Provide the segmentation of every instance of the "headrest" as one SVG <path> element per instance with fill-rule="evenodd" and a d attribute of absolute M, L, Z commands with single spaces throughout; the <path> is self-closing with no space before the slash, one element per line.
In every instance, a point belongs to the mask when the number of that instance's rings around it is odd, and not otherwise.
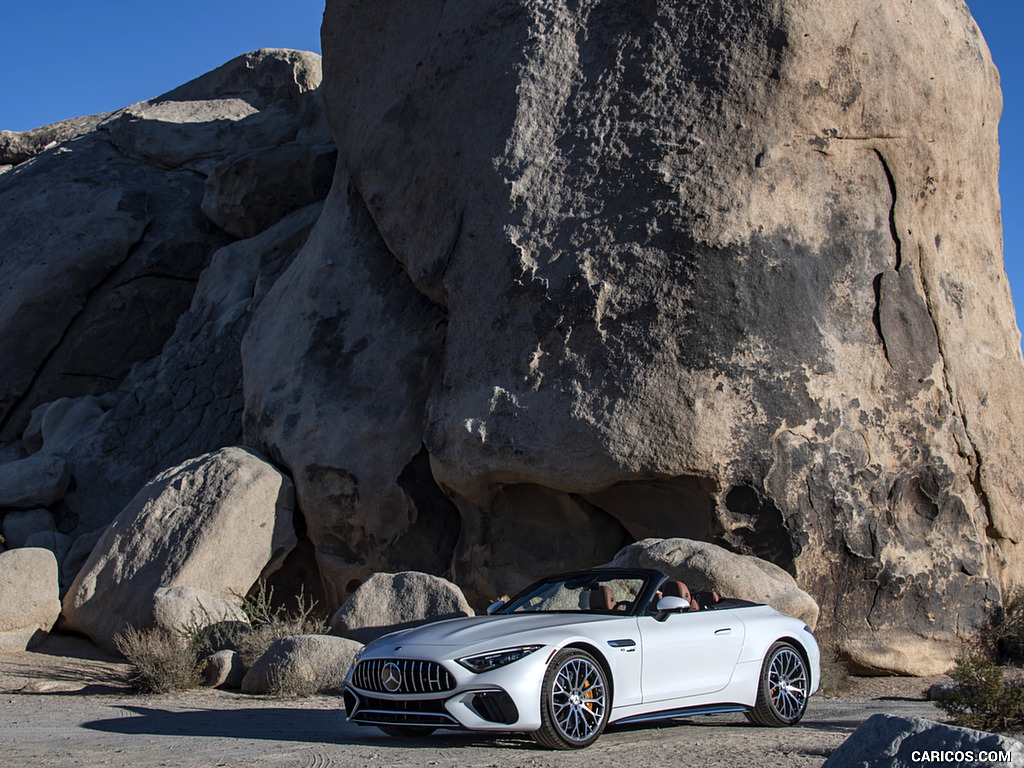
<path fill-rule="evenodd" d="M 663 583 L 661 589 L 663 597 L 678 597 L 690 603 L 690 611 L 699 610 L 699 606 L 696 600 L 694 599 L 685 583 L 678 581 L 668 581 Z"/>
<path fill-rule="evenodd" d="M 661 590 L 664 597 L 679 597 L 689 602 L 691 599 L 691 595 L 687 586 L 682 581 L 667 581 L 662 585 Z"/>
<path fill-rule="evenodd" d="M 609 586 L 605 585 L 591 590 L 589 594 L 589 607 L 593 610 L 615 610 L 616 602 L 612 590 Z"/>

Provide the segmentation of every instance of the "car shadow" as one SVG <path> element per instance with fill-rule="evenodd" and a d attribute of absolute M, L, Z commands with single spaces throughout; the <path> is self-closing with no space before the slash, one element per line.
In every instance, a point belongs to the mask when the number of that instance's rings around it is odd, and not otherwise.
<path fill-rule="evenodd" d="M 530 738 L 507 734 L 487 734 L 453 731 L 441 731 L 426 738 L 399 738 L 386 735 L 375 728 L 365 728 L 347 722 L 343 710 L 277 707 L 229 709 L 207 708 L 172 710 L 141 706 L 120 706 L 126 716 L 101 719 L 83 723 L 82 727 L 90 730 L 132 736 L 174 736 L 261 740 L 342 745 L 365 744 L 380 748 L 394 747 L 435 749 L 439 746 L 466 747 L 483 746 L 516 749 L 540 749 L 539 745 Z"/>
<path fill-rule="evenodd" d="M 353 739 L 342 728 L 345 724 L 344 712 L 336 709 L 295 709 L 284 707 L 241 708 L 237 709 L 199 708 L 184 710 L 170 710 L 144 706 L 122 705 L 119 709 L 125 712 L 124 716 L 95 720 L 83 723 L 82 727 L 90 730 L 127 735 L 181 736 L 328 743 L 355 743 L 360 739 Z"/>

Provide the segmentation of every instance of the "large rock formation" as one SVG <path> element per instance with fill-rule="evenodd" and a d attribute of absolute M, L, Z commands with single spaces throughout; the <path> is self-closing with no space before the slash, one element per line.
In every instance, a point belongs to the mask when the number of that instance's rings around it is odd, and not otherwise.
<path fill-rule="evenodd" d="M 157 471 L 220 447 L 241 442 L 242 389 L 240 344 L 254 307 L 303 242 L 320 211 L 317 203 L 290 214 L 260 235 L 220 248 L 200 278 L 190 309 L 183 314 L 160 356 L 136 366 L 118 389 L 102 421 L 77 434 L 66 451 L 77 485 L 64 499 L 64 513 L 83 531 L 105 524 Z"/>
<path fill-rule="evenodd" d="M 24 453 L 46 455 L 0 467 L 0 477 L 16 477 L 35 494 L 13 498 L 14 486 L 0 481 L 0 505 L 44 504 L 54 508 L 62 531 L 79 533 L 104 525 L 159 471 L 206 452 L 241 442 L 241 340 L 251 312 L 308 235 L 331 181 L 336 151 L 326 125 L 320 91 L 321 57 L 306 51 L 263 50 L 244 55 L 162 96 L 107 114 L 0 137 L 0 164 L 16 164 L 0 176 L 0 272 L 9 276 L 0 295 L 0 366 L 6 372 L 0 392 L 0 439 L 24 434 Z M 68 462 L 62 484 L 55 470 Z"/>
<path fill-rule="evenodd" d="M 285 581 L 322 581 L 328 609 L 336 609 L 371 572 L 414 570 L 449 576 L 476 601 L 514 591 L 543 572 L 604 562 L 643 537 L 683 537 L 755 555 L 788 571 L 822 608 L 818 631 L 862 671 L 943 672 L 958 642 L 998 604 L 1002 587 L 1024 580 L 1018 458 L 1024 451 L 1024 364 L 1001 258 L 997 172 L 998 76 L 963 0 L 826 3 L 822 0 L 583 2 L 328 0 L 323 31 L 323 88 L 317 57 L 283 50 L 251 53 L 159 99 L 113 113 L 1 138 L 0 198 L 0 368 L 0 440 L 24 434 L 24 450 L 0 445 L 3 464 L 39 452 L 67 463 L 69 483 L 42 484 L 16 503 L 49 506 L 62 533 L 101 528 L 155 472 L 243 438 L 295 479 L 299 541 Z M 320 206 L 332 155 L 324 129 L 320 90 L 339 155 L 330 194 Z"/>
<path fill-rule="evenodd" d="M 323 27 L 325 100 L 341 158 L 334 188 L 312 239 L 259 308 L 244 345 L 247 438 L 289 468 L 333 598 L 384 561 L 404 558 L 422 520 L 452 521 L 452 509 L 407 478 L 429 469 L 459 512 L 458 540 L 433 533 L 431 556 L 450 563 L 455 580 L 477 595 L 515 589 L 537 572 L 536 551 L 548 552 L 547 569 L 604 561 L 632 538 L 682 535 L 760 556 L 792 572 L 823 607 L 822 626 L 859 669 L 905 672 L 940 671 L 950 662 L 958 635 L 985 619 L 1004 585 L 1023 576 L 1017 459 L 1024 447 L 1022 359 L 1000 251 L 997 163 L 998 78 L 978 29 L 961 1 L 828 4 L 818 0 L 618 4 L 591 2 L 360 3 L 330 0 Z M 930 653 L 910 659 L 897 649 L 923 645 Z"/>

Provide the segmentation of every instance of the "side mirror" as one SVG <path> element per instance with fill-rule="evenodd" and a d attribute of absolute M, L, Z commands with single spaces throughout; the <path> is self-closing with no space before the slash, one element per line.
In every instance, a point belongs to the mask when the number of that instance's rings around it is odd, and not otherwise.
<path fill-rule="evenodd" d="M 657 604 L 657 612 L 654 618 L 658 621 L 665 621 L 670 614 L 686 612 L 690 610 L 690 603 L 680 597 L 672 596 L 661 597 Z"/>
<path fill-rule="evenodd" d="M 500 600 L 493 603 L 487 608 L 486 613 L 490 615 L 494 614 L 506 605 L 505 601 Z"/>

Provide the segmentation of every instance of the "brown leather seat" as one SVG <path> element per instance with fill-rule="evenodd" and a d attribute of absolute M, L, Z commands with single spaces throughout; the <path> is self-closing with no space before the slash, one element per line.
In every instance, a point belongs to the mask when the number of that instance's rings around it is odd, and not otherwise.
<path fill-rule="evenodd" d="M 617 604 L 612 590 L 607 584 L 590 590 L 589 597 L 589 606 L 591 610 L 606 610 L 611 611 L 615 610 Z"/>
<path fill-rule="evenodd" d="M 662 597 L 678 597 L 690 603 L 690 611 L 695 611 L 699 610 L 699 606 L 696 600 L 694 599 L 685 583 L 678 581 L 667 581 L 661 585 Z"/>
<path fill-rule="evenodd" d="M 698 605 L 702 610 L 707 609 L 720 601 L 719 595 L 714 590 L 708 590 L 704 591 L 698 591 L 691 596 L 697 601 Z"/>

